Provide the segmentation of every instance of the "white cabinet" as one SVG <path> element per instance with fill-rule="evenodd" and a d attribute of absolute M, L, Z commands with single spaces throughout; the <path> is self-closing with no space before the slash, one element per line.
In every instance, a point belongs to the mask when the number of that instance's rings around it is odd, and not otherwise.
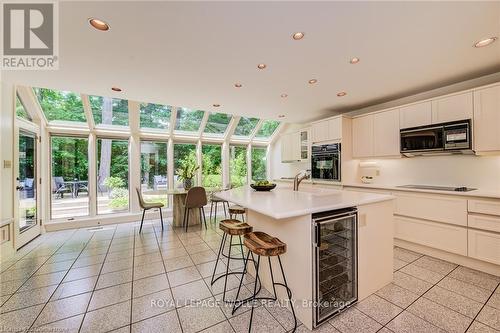
<path fill-rule="evenodd" d="M 317 122 L 313 123 L 311 129 L 312 142 L 314 143 L 330 141 L 336 141 L 341 140 L 342 136 L 342 117 L 341 116 L 327 119 Z"/>
<path fill-rule="evenodd" d="M 432 105 L 432 124 L 468 119 L 472 119 L 473 115 L 473 103 L 472 92 L 466 92 L 468 93 L 459 94 L 433 100 Z"/>
<path fill-rule="evenodd" d="M 500 234 L 483 231 L 468 229 L 468 256 L 477 259 L 485 261 L 496 264 L 500 264 Z"/>
<path fill-rule="evenodd" d="M 397 109 L 387 111 L 373 114 L 373 138 L 374 144 L 373 151 L 373 155 L 378 157 L 387 156 L 395 156 L 400 154 L 400 143 L 399 120 L 399 110 Z"/>
<path fill-rule="evenodd" d="M 474 150 L 477 152 L 489 152 L 500 151 L 500 85 L 478 90 L 474 92 L 474 105 L 473 128 L 473 134 Z"/>
<path fill-rule="evenodd" d="M 407 128 L 428 125 L 432 123 L 432 105 L 430 101 L 425 102 L 402 107 L 399 109 L 400 115 L 400 128 Z"/>
<path fill-rule="evenodd" d="M 373 114 L 368 115 L 359 117 L 353 119 L 352 124 L 352 153 L 354 158 L 358 158 L 369 157 L 373 156 L 374 149 L 373 140 L 374 136 L 373 119 Z"/>
<path fill-rule="evenodd" d="M 281 136 L 281 159 L 282 163 L 296 162 L 301 160 L 301 143 L 300 132 L 294 132 L 292 133 L 286 133 Z"/>
<path fill-rule="evenodd" d="M 310 133 L 309 129 L 304 129 L 299 132 L 300 140 L 300 160 L 303 161 L 308 161 L 310 158 L 310 147 L 309 143 L 310 137 Z"/>
<path fill-rule="evenodd" d="M 500 216 L 500 200 L 490 199 L 491 200 L 485 199 L 472 199 L 468 201 L 468 211 L 474 213 L 487 214 Z"/>

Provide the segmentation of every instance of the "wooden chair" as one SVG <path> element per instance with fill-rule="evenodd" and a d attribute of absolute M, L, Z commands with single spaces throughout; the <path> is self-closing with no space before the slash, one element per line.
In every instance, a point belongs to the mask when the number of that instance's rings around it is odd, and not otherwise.
<path fill-rule="evenodd" d="M 139 233 L 141 233 L 144 219 L 146 211 L 152 209 L 158 208 L 159 210 L 161 222 L 162 230 L 163 230 L 164 226 L 163 228 L 162 208 L 164 207 L 163 203 L 160 202 L 150 203 L 144 201 L 142 194 L 139 188 L 136 188 L 137 196 L 138 194 L 139 204 L 140 206 L 143 210 L 140 228 Z"/>
<path fill-rule="evenodd" d="M 185 230 L 187 233 L 189 222 L 189 213 L 191 209 L 199 208 L 200 213 L 200 224 L 204 221 L 205 227 L 208 230 L 205 215 L 204 206 L 207 205 L 207 197 L 206 193 L 205 188 L 201 187 L 192 187 L 188 192 L 185 201 L 184 216 L 183 223 L 183 227 L 185 224 Z"/>

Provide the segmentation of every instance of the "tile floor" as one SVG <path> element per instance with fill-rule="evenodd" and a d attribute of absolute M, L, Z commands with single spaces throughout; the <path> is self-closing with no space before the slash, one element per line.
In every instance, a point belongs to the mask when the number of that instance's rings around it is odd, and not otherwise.
<path fill-rule="evenodd" d="M 191 230 L 187 233 L 167 225 L 163 233 L 157 221 L 146 223 L 140 236 L 137 223 L 108 226 L 95 230 L 84 229 L 46 233 L 20 250 L 13 259 L 0 265 L 1 294 L 0 299 L 0 331 L 19 332 L 25 331 L 106 332 L 246 332 L 248 328 L 249 308 L 243 308 L 232 317 L 230 306 L 221 304 L 223 283 L 222 279 L 210 287 L 210 279 L 222 233 L 213 226 L 208 230 Z M 394 281 L 377 292 L 317 329 L 318 333 L 331 332 L 411 332 L 500 332 L 500 278 L 399 248 L 395 248 L 394 263 Z M 255 309 L 253 332 L 285 332 L 293 328 L 290 311 L 285 307 L 262 305 Z M 239 280 L 232 275 L 227 283 L 231 290 L 227 297 L 234 296 Z M 253 280 L 246 279 L 242 296 L 249 296 Z M 242 265 L 235 260 L 229 269 L 236 270 Z M 297 332 L 308 332 L 304 326 L 299 326 Z M 225 265 L 221 262 L 218 272 L 225 270 Z"/>

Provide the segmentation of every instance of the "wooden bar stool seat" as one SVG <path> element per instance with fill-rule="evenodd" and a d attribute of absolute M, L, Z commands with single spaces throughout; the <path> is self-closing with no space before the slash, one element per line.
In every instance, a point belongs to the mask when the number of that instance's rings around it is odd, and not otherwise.
<path fill-rule="evenodd" d="M 244 207 L 237 205 L 232 205 L 234 206 L 230 206 L 229 209 L 230 218 L 233 219 L 233 216 L 241 215 L 243 223 L 244 221 L 245 223 L 245 216 L 246 210 Z"/>
<path fill-rule="evenodd" d="M 255 254 L 268 257 L 271 256 L 278 256 L 286 253 L 287 248 L 286 244 L 281 241 L 277 238 L 269 235 L 263 232 L 249 232 L 244 237 L 244 244 L 249 250 Z"/>
<path fill-rule="evenodd" d="M 253 227 L 246 223 L 235 219 L 230 219 L 226 220 L 220 221 L 219 228 L 227 234 L 234 236 L 240 236 L 244 235 L 253 231 Z"/>

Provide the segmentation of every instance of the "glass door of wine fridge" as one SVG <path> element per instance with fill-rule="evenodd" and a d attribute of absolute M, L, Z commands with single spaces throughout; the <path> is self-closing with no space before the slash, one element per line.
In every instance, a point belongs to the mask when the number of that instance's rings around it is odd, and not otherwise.
<path fill-rule="evenodd" d="M 349 208 L 340 210 L 316 214 L 313 215 L 313 242 L 314 296 L 314 326 L 318 325 L 357 301 L 357 208 Z"/>

